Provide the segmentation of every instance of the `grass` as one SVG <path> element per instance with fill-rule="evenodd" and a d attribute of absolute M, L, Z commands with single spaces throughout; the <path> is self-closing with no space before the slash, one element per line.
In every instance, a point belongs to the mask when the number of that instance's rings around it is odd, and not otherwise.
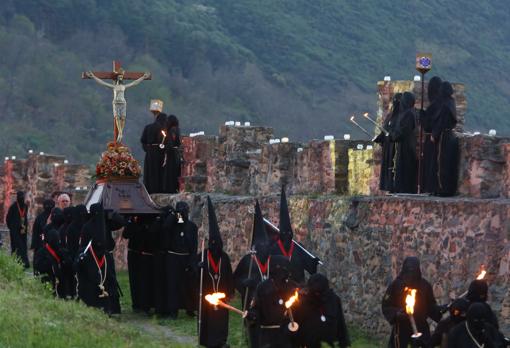
<path fill-rule="evenodd" d="M 24 272 L 23 267 L 4 251 L 0 250 L 0 348 L 66 348 L 71 347 L 75 348 L 116 347 L 125 348 L 146 347 L 194 347 L 196 338 L 196 318 L 189 318 L 182 310 L 177 320 L 160 319 L 155 316 L 150 317 L 132 312 L 127 272 L 118 272 L 118 279 L 124 294 L 121 301 L 123 313 L 120 317 L 109 318 L 100 310 L 89 308 L 78 302 L 55 299 L 46 285 Z M 231 313 L 229 325 L 229 342 L 232 347 L 245 347 L 241 319 L 237 314 Z M 360 332 L 351 328 L 352 348 L 374 348 L 379 346 Z M 180 337 L 184 337 L 194 343 L 186 344 L 177 343 Z M 237 298 L 232 304 L 240 309 L 240 302 Z M 150 334 L 144 330 L 150 329 Z"/>
<path fill-rule="evenodd" d="M 150 336 L 128 323 L 121 322 L 117 319 L 109 318 L 100 311 L 76 302 L 58 300 L 53 297 L 49 288 L 24 272 L 22 266 L 4 252 L 0 250 L 0 348 L 24 348 L 35 347 L 39 348 L 100 347 L 119 347 L 123 348 L 140 347 L 179 347 L 179 344 L 174 343 L 163 337 Z"/>

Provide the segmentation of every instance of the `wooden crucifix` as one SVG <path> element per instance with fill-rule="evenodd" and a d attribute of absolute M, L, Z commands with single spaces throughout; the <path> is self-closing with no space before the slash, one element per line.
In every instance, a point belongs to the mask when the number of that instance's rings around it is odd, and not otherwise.
<path fill-rule="evenodd" d="M 114 119 L 114 143 L 121 143 L 126 117 L 126 108 L 127 104 L 124 93 L 127 88 L 137 85 L 144 80 L 150 80 L 152 75 L 148 72 L 127 72 L 123 70 L 119 61 L 113 61 L 113 72 L 96 72 L 88 71 L 82 73 L 82 79 L 94 79 L 99 84 L 112 89 L 114 94 L 112 103 Z M 132 82 L 124 85 L 123 80 L 133 80 Z M 107 80 L 111 79 L 113 83 L 108 83 L 102 80 Z"/>

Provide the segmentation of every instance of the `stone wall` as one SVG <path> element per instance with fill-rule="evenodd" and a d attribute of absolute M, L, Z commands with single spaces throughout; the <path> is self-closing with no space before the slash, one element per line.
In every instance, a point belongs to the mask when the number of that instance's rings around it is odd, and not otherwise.
<path fill-rule="evenodd" d="M 77 204 L 83 201 L 87 192 L 86 187 L 90 187 L 91 177 L 89 168 L 83 165 L 73 164 L 68 164 L 63 156 L 31 154 L 25 159 L 11 159 L 4 161 L 3 165 L 0 165 L 0 221 L 3 222 L 8 208 L 15 198 L 16 192 L 20 190 L 27 192 L 27 196 L 30 200 L 29 217 L 33 219 L 41 207 L 44 199 L 49 197 L 53 192 L 66 192 L 70 194 L 74 203 Z"/>
<path fill-rule="evenodd" d="M 442 199 L 426 197 L 413 198 L 393 197 L 373 197 L 353 198 L 334 196 L 321 196 L 317 198 L 296 195 L 289 197 L 289 208 L 296 238 L 324 261 L 325 265 L 320 271 L 326 273 L 342 298 L 348 321 L 377 336 L 387 336 L 390 327 L 383 319 L 380 309 L 380 302 L 386 287 L 399 271 L 403 258 L 409 255 L 418 255 L 422 262 L 422 273 L 432 284 L 438 302 L 443 303 L 463 292 L 484 263 L 488 272 L 487 278 L 490 285 L 490 304 L 497 313 L 505 333 L 510 335 L 510 244 L 510 201 L 503 199 Z M 255 201 L 254 197 L 213 194 L 211 198 L 215 207 L 226 251 L 230 254 L 234 267 L 247 250 L 251 236 L 252 222 L 251 210 Z M 199 227 L 200 238 L 207 234 L 206 194 L 183 193 L 178 195 L 158 195 L 152 196 L 158 204 L 165 205 L 182 199 L 191 205 L 191 218 Z M 277 224 L 279 199 L 277 195 L 259 197 L 263 213 L 269 219 Z"/>
<path fill-rule="evenodd" d="M 304 144 L 292 142 L 270 144 L 268 140 L 272 138 L 272 129 L 264 127 L 221 126 L 219 136 L 199 136 L 182 138 L 184 163 L 181 180 L 181 191 L 190 192 L 214 192 L 238 195 L 262 195 L 278 192 L 283 184 L 290 192 L 302 194 L 347 194 L 359 185 L 356 192 L 369 192 L 366 163 L 372 164 L 369 151 L 362 156 L 357 156 L 356 152 L 372 147 L 371 142 L 351 140 L 313 140 Z M 351 181 L 356 178 L 364 178 L 360 181 Z M 356 163 L 360 157 L 360 164 Z"/>

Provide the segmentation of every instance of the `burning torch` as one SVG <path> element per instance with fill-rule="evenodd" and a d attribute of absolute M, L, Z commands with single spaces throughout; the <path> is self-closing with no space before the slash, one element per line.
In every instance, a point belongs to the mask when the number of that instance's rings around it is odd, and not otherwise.
<path fill-rule="evenodd" d="M 215 292 L 217 293 L 207 294 L 205 297 L 206 301 L 207 301 L 214 306 L 218 306 L 234 312 L 240 314 L 243 318 L 247 316 L 247 311 L 242 311 L 228 304 L 227 304 L 220 300 L 226 297 L 225 293 Z"/>
<path fill-rule="evenodd" d="M 350 118 L 350 121 L 355 125 L 362 131 L 370 137 L 372 137 L 367 130 L 360 125 L 355 121 L 355 117 L 353 114 Z"/>
<path fill-rule="evenodd" d="M 379 125 L 376 121 L 371 118 L 370 117 L 368 112 L 365 112 L 363 115 L 366 119 L 373 123 L 380 131 L 384 132 L 386 136 L 389 136 L 389 132 L 383 127 Z"/>
<path fill-rule="evenodd" d="M 296 290 L 294 294 L 285 302 L 285 306 L 287 309 L 290 321 L 288 325 L 288 329 L 292 332 L 296 332 L 299 328 L 299 324 L 296 322 L 294 320 L 291 307 L 298 299 L 298 291 Z"/>
<path fill-rule="evenodd" d="M 413 289 L 409 288 L 406 287 L 404 291 L 407 293 L 405 300 L 406 308 L 406 313 L 408 314 L 411 325 L 412 326 L 413 334 L 411 337 L 415 339 L 421 337 L 422 333 L 418 332 L 414 318 L 413 313 L 414 315 L 414 305 L 415 307 L 417 289 Z"/>
<path fill-rule="evenodd" d="M 163 130 L 161 130 L 161 133 L 163 136 L 161 143 L 160 142 L 159 146 L 161 149 L 165 148 L 165 147 L 164 143 L 167 135 L 165 131 Z"/>

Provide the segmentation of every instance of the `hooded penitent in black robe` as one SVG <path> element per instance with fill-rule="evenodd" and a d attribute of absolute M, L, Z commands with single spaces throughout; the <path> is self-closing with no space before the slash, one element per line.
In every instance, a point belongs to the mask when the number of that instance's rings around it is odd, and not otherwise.
<path fill-rule="evenodd" d="M 442 196 L 454 196 L 457 190 L 459 158 L 459 146 L 458 139 L 454 134 L 453 130 L 457 123 L 456 109 L 456 105 L 452 95 L 454 93 L 452 85 L 445 80 L 441 85 L 439 91 L 439 109 L 433 120 L 432 131 L 432 135 L 434 146 L 434 156 L 436 157 L 437 169 L 434 174 L 437 176 L 437 186 L 433 192 L 434 194 Z"/>
<path fill-rule="evenodd" d="M 180 140 L 179 121 L 175 115 L 169 115 L 167 119 L 167 136 L 165 140 L 165 155 L 163 179 L 163 192 L 168 193 L 177 193 L 179 188 L 178 180 L 181 173 L 181 161 L 179 149 L 181 144 Z"/>
<path fill-rule="evenodd" d="M 165 149 L 160 147 L 160 145 L 163 141 L 163 136 L 162 131 L 166 131 L 166 120 L 167 116 L 160 112 L 153 123 L 145 126 L 141 139 L 142 147 L 145 152 L 144 169 L 144 176 L 143 174 L 144 184 L 149 194 L 163 192 L 163 177 L 164 169 L 163 167 L 165 155 Z"/>
<path fill-rule="evenodd" d="M 59 234 L 56 229 L 51 229 L 45 233 L 46 238 L 42 245 L 34 254 L 34 273 L 41 276 L 41 280 L 44 282 L 48 282 L 52 285 L 55 295 L 61 298 L 65 298 L 68 294 L 65 288 L 64 280 L 63 267 L 69 267 L 72 262 L 67 251 L 61 245 Z"/>
<path fill-rule="evenodd" d="M 177 202 L 174 214 L 169 214 L 164 224 L 165 238 L 165 242 L 168 246 L 167 254 L 165 256 L 166 269 L 167 293 L 170 315 L 176 317 L 179 309 L 185 309 L 188 315 L 192 315 L 198 305 L 196 293 L 196 274 L 198 235 L 198 228 L 193 222 L 189 220 L 189 206 L 183 201 Z"/>
<path fill-rule="evenodd" d="M 208 206 L 209 234 L 208 247 L 204 252 L 204 260 L 200 262 L 202 287 L 202 296 L 200 306 L 201 309 L 198 317 L 199 323 L 199 339 L 200 345 L 207 347 L 222 347 L 227 343 L 228 333 L 229 312 L 226 309 L 212 305 L 205 300 L 205 295 L 217 292 L 225 293 L 226 297 L 222 302 L 227 302 L 233 298 L 235 290 L 230 259 L 228 255 L 223 251 L 223 245 L 216 216 L 210 198 L 207 198 Z M 202 257 L 201 253 L 198 257 Z"/>
<path fill-rule="evenodd" d="M 76 293 L 76 280 L 74 271 L 72 263 L 64 263 L 62 266 L 62 275 L 60 285 L 62 289 L 60 292 L 61 295 L 65 294 L 66 297 L 71 298 L 75 297 Z M 59 227 L 58 231 L 61 245 L 71 257 L 69 250 L 68 229 L 73 219 L 74 215 L 75 207 L 70 206 L 63 209 L 63 224 Z M 78 256 L 75 253 L 74 257 Z"/>
<path fill-rule="evenodd" d="M 19 191 L 15 202 L 9 207 L 5 222 L 10 232 L 11 254 L 16 254 L 16 255 L 24 265 L 25 268 L 29 268 L 29 264 L 27 246 L 28 220 L 28 207 L 25 203 L 25 192 Z"/>
<path fill-rule="evenodd" d="M 286 257 L 279 255 L 275 255 L 271 257 L 271 266 L 269 274 L 269 279 L 263 280 L 257 287 L 247 317 L 250 322 L 258 327 L 259 332 L 258 347 L 269 348 L 286 348 L 291 347 L 291 341 L 287 326 L 289 322 L 289 318 L 284 303 L 294 294 L 297 289 L 296 283 L 289 279 L 290 273 L 289 269 L 290 263 Z"/>
<path fill-rule="evenodd" d="M 129 240 L 128 245 L 128 250 L 127 259 L 130 290 L 132 309 L 135 311 L 143 310 L 141 304 L 143 300 L 141 297 L 142 287 L 147 285 L 142 283 L 142 276 L 144 271 L 141 264 L 141 256 L 144 234 L 148 230 L 149 225 L 142 216 L 134 216 L 129 219 L 127 224 L 123 231 L 123 238 Z"/>
<path fill-rule="evenodd" d="M 32 229 L 32 239 L 30 248 L 36 251 L 43 246 L 44 235 L 43 234 L 43 230 L 51 213 L 52 209 L 55 207 L 55 203 L 52 199 L 48 199 L 43 201 L 43 211 L 38 215 L 34 221 Z"/>
<path fill-rule="evenodd" d="M 431 337 L 431 347 L 439 347 L 443 348 L 447 347 L 447 338 L 450 330 L 458 324 L 466 320 L 466 314 L 469 306 L 469 302 L 464 299 L 455 299 L 452 303 L 449 309 L 450 315 L 446 318 L 441 320 L 436 327 Z"/>
<path fill-rule="evenodd" d="M 470 304 L 476 303 L 480 303 L 486 307 L 486 318 L 487 322 L 499 330 L 499 323 L 497 318 L 494 312 L 488 303 L 486 302 L 488 298 L 488 286 L 487 282 L 483 279 L 479 280 L 474 280 L 470 283 L 466 297 Z"/>
<path fill-rule="evenodd" d="M 65 242 L 65 247 L 69 253 L 71 259 L 75 260 L 79 253 L 79 240 L 81 231 L 88 217 L 88 213 L 85 205 L 81 204 L 72 208 L 71 213 L 72 214 L 70 222 L 65 230 L 65 234 L 64 238 Z M 66 264 L 63 268 L 63 280 L 66 293 L 72 298 L 76 297 L 76 289 L 77 283 L 76 274 L 71 264 Z"/>
<path fill-rule="evenodd" d="M 242 302 L 243 310 L 246 310 L 251 302 L 258 284 L 269 278 L 270 265 L 271 259 L 270 253 L 271 245 L 267 235 L 258 199 L 255 206 L 251 248 L 252 252 L 242 257 L 237 266 L 233 274 L 236 289 L 240 293 Z M 258 326 L 250 324 L 247 320 L 244 321 L 248 334 L 251 348 L 257 348 L 259 331 Z"/>
<path fill-rule="evenodd" d="M 441 78 L 434 76 L 429 80 L 427 91 L 429 105 L 427 109 L 420 113 L 420 122 L 423 129 L 423 151 L 421 185 L 421 193 L 435 193 L 437 186 L 437 157 L 435 154 L 435 146 L 431 139 L 433 124 L 440 107 L 439 94 L 439 90 L 442 82 Z"/>
<path fill-rule="evenodd" d="M 488 323 L 487 318 L 487 308 L 480 303 L 474 303 L 469 308 L 467 312 L 466 320 L 456 325 L 450 332 L 448 336 L 448 348 L 477 348 L 481 347 L 488 348 L 502 348 L 507 347 L 503 336 L 495 327 Z"/>
<path fill-rule="evenodd" d="M 75 265 L 78 277 L 78 296 L 86 305 L 103 309 L 106 313 L 111 314 L 120 313 L 118 284 L 115 275 L 113 257 L 106 249 L 106 237 L 105 214 L 101 204 L 93 204 L 90 208 L 91 218 L 84 224 L 83 229 L 84 235 L 91 236 L 91 244 L 83 250 L 78 257 Z"/>
<path fill-rule="evenodd" d="M 400 110 L 395 127 L 392 128 L 390 135 L 393 141 L 396 142 L 396 160 L 394 184 L 394 192 L 399 193 L 416 193 L 417 185 L 417 161 L 416 144 L 417 144 L 415 131 L 416 123 L 416 118 L 414 106 L 415 98 L 413 94 L 409 92 L 404 92 L 401 98 Z"/>
<path fill-rule="evenodd" d="M 312 274 L 316 273 L 317 269 L 318 259 L 306 254 L 293 240 L 293 234 L 284 187 L 282 187 L 281 193 L 279 231 L 279 238 L 272 247 L 271 251 L 271 255 L 283 255 L 290 259 L 290 270 L 291 274 L 290 279 L 299 284 L 304 284 L 305 278 L 305 269 L 308 273 Z"/>
<path fill-rule="evenodd" d="M 414 317 L 418 331 L 422 333 L 421 344 L 426 347 L 430 342 L 430 332 L 427 317 L 439 323 L 442 315 L 434 297 L 432 286 L 421 275 L 419 260 L 415 257 L 408 257 L 404 260 L 401 272 L 397 277 L 388 287 L 382 301 L 382 311 L 384 316 L 392 327 L 392 330 L 388 347 L 407 347 L 407 345 L 412 343 L 411 335 L 413 334 L 409 318 L 405 310 L 405 298 L 407 294 L 404 288 L 416 289 L 416 304 L 414 308 Z"/>
<path fill-rule="evenodd" d="M 389 134 L 387 135 L 382 131 L 374 140 L 374 142 L 379 143 L 382 147 L 382 153 L 379 186 L 380 190 L 393 192 L 394 166 L 395 144 L 392 140 Z M 387 116 L 383 123 L 383 127 L 386 131 L 390 132 L 395 125 L 399 113 L 401 93 L 397 93 L 393 96 L 392 105 L 392 109 Z"/>
<path fill-rule="evenodd" d="M 299 330 L 293 335 L 292 340 L 295 347 L 320 348 L 322 343 L 328 343 L 331 347 L 338 346 L 343 348 L 350 346 L 350 341 L 344 317 L 342 305 L 340 299 L 329 286 L 329 281 L 323 274 L 314 274 L 309 278 L 307 286 L 304 290 L 300 291 L 299 303 L 295 306 L 294 313 L 294 320 L 299 323 Z"/>

